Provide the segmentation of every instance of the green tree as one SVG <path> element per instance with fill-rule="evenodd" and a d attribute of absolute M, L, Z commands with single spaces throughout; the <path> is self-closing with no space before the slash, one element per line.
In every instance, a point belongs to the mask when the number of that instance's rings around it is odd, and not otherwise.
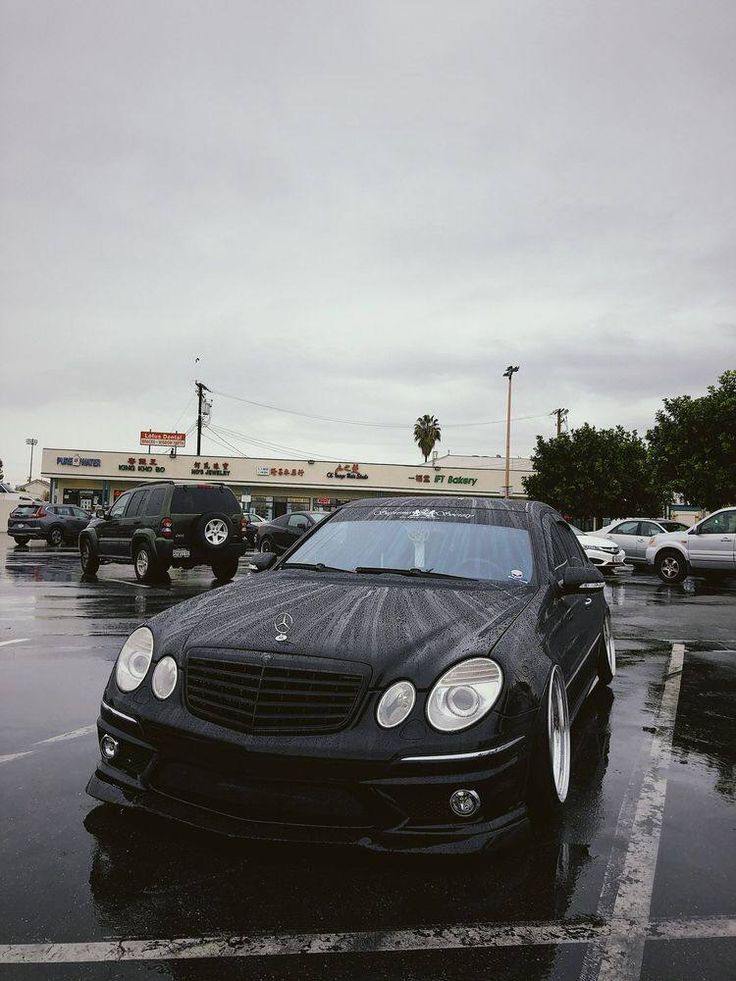
<path fill-rule="evenodd" d="M 611 518 L 640 514 L 655 516 L 660 514 L 665 503 L 666 495 L 662 487 L 652 476 L 646 443 L 635 431 L 628 431 L 621 427 L 600 430 L 587 424 L 579 428 L 550 439 L 539 436 L 532 456 L 533 474 L 522 479 L 528 497 L 550 504 L 565 515 L 595 517 L 599 524 L 605 516 Z"/>
<path fill-rule="evenodd" d="M 657 412 L 655 427 L 648 432 L 652 464 L 659 480 L 672 494 L 681 494 L 689 504 L 709 510 L 736 503 L 736 370 L 729 370 L 720 376 L 717 386 L 709 386 L 707 395 L 695 398 L 686 395 L 664 400 L 664 408 Z"/>
<path fill-rule="evenodd" d="M 426 463 L 436 443 L 441 441 L 441 431 L 438 419 L 434 415 L 425 414 L 417 419 L 414 428 L 414 439 L 423 455 Z"/>

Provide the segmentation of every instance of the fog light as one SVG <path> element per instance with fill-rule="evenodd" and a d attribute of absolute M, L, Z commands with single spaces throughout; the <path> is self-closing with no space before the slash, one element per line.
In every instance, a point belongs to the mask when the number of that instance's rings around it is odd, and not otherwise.
<path fill-rule="evenodd" d="M 107 734 L 102 737 L 100 744 L 102 758 L 108 761 L 112 761 L 117 755 L 119 748 L 119 742 L 111 736 Z"/>
<path fill-rule="evenodd" d="M 476 813 L 480 806 L 480 800 L 479 796 L 475 791 L 462 789 L 454 792 L 450 798 L 450 808 L 457 816 L 464 817 L 470 817 Z"/>

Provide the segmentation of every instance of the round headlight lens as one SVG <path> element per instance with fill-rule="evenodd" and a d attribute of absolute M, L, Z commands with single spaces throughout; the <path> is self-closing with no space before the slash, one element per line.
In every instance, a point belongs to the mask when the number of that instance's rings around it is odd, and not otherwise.
<path fill-rule="evenodd" d="M 389 687 L 380 700 L 377 709 L 377 722 L 384 728 L 392 728 L 403 722 L 408 716 L 414 707 L 416 696 L 414 687 L 409 681 L 400 681 Z"/>
<path fill-rule="evenodd" d="M 175 660 L 169 656 L 165 656 L 156 666 L 153 672 L 151 682 L 153 692 L 156 697 L 163 700 L 169 697 L 175 688 L 177 680 L 177 666 Z"/>
<path fill-rule="evenodd" d="M 117 684 L 121 691 L 129 692 L 138 688 L 146 674 L 150 665 L 153 653 L 153 636 L 151 630 L 146 627 L 138 627 L 128 638 L 122 648 L 117 661 L 115 675 Z"/>
<path fill-rule="evenodd" d="M 428 698 L 426 711 L 429 723 L 436 729 L 443 732 L 452 732 L 464 729 L 474 724 L 492 708 L 500 693 L 503 682 L 503 674 L 499 665 L 490 658 L 479 657 L 466 660 L 449 670 L 437 681 Z"/>

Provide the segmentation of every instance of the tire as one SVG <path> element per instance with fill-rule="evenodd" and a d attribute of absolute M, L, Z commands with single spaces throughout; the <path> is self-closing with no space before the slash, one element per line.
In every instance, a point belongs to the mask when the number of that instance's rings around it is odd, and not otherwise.
<path fill-rule="evenodd" d="M 686 561 L 680 552 L 671 549 L 658 553 L 655 560 L 656 570 L 661 581 L 667 584 L 674 584 L 682 582 L 687 576 L 688 572 Z"/>
<path fill-rule="evenodd" d="M 100 564 L 99 555 L 94 551 L 88 538 L 84 538 L 80 543 L 80 562 L 83 574 L 89 576 L 95 576 L 99 568 Z"/>
<path fill-rule="evenodd" d="M 233 523 L 227 514 L 216 512 L 211 512 L 203 515 L 196 523 L 195 537 L 202 546 L 209 550 L 217 550 L 222 548 L 232 540 L 233 534 Z"/>
<path fill-rule="evenodd" d="M 139 582 L 151 582 L 162 577 L 162 569 L 155 554 L 153 547 L 147 542 L 143 542 L 138 545 L 134 546 L 133 559 L 133 563 L 136 577 Z"/>
<path fill-rule="evenodd" d="M 570 721 L 564 677 L 559 666 L 555 665 L 550 674 L 542 705 L 539 712 L 539 724 L 531 761 L 528 794 L 529 810 L 533 817 L 546 817 L 559 814 L 569 791 L 571 751 L 570 738 Z"/>
<path fill-rule="evenodd" d="M 61 547 L 64 543 L 64 533 L 62 528 L 57 526 L 50 530 L 47 536 L 47 543 L 53 547 Z"/>
<path fill-rule="evenodd" d="M 273 545 L 271 541 L 268 537 L 264 537 L 259 544 L 259 548 L 260 552 L 269 552 L 273 553 L 275 551 Z"/>
<path fill-rule="evenodd" d="M 25 546 L 29 542 L 30 538 L 29 536 L 19 536 L 14 538 L 15 543 L 20 546 Z"/>
<path fill-rule="evenodd" d="M 239 563 L 239 556 L 232 556 L 227 558 L 221 558 L 212 562 L 211 568 L 216 580 L 223 581 L 229 581 L 233 579 L 237 572 Z"/>
<path fill-rule="evenodd" d="M 616 674 L 616 655 L 615 642 L 611 630 L 610 615 L 606 614 L 603 625 L 603 629 L 599 648 L 597 670 L 598 679 L 599 683 L 605 686 L 609 686 Z"/>

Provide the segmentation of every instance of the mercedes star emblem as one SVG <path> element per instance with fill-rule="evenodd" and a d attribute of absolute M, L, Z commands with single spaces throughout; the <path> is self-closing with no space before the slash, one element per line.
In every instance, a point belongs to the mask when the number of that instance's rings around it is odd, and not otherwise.
<path fill-rule="evenodd" d="M 274 625 L 277 632 L 276 641 L 283 641 L 287 639 L 287 634 L 293 625 L 293 617 L 287 613 L 283 613 L 276 618 Z"/>

